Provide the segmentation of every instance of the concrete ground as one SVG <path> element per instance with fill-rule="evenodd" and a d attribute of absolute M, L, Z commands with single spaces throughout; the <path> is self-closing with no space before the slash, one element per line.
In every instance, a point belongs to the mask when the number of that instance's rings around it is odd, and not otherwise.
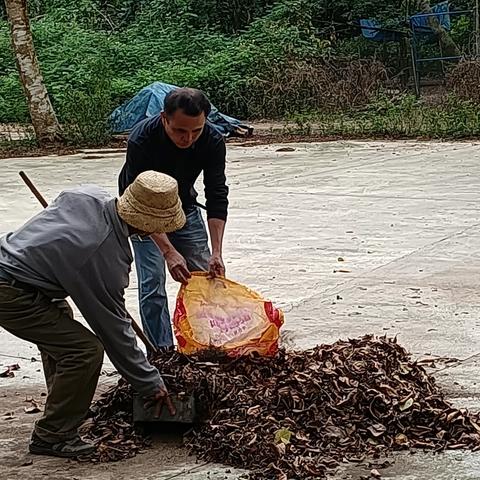
<path fill-rule="evenodd" d="M 228 276 L 264 294 L 287 313 L 283 339 L 298 349 L 370 333 L 394 336 L 418 358 L 436 358 L 435 376 L 456 405 L 476 409 L 480 406 L 480 388 L 477 384 L 480 355 L 480 302 L 477 295 L 480 285 L 480 151 L 478 143 L 373 142 L 332 142 L 315 144 L 275 145 L 252 147 L 229 146 L 228 176 L 231 189 L 231 206 L 225 249 Z M 21 368 L 14 378 L 0 379 L 0 479 L 40 478 L 67 479 L 163 479 L 238 478 L 237 472 L 211 465 L 197 465 L 176 445 L 162 445 L 130 461 L 104 466 L 24 456 L 34 416 L 23 412 L 25 396 L 39 397 L 44 388 L 40 364 L 29 359 L 38 357 L 36 349 L 0 330 L 0 367 L 18 362 Z M 18 177 L 18 170 L 25 170 L 48 200 L 65 187 L 87 182 L 97 183 L 115 193 L 117 174 L 123 161 L 123 153 L 85 152 L 74 156 L 2 160 L 0 171 L 0 233 L 13 229 L 41 209 Z M 467 480 L 480 479 L 480 455 L 455 451 L 440 455 L 397 455 L 395 465 L 382 471 L 383 477 L 399 480 Z M 347 466 L 336 474 L 336 479 L 358 479 L 370 470 L 364 466 Z M 138 319 L 135 274 L 127 293 L 127 306 Z M 169 287 L 172 304 L 178 287 L 172 281 Z M 112 379 L 102 376 L 100 390 Z M 105 372 L 112 370 L 106 361 Z"/>

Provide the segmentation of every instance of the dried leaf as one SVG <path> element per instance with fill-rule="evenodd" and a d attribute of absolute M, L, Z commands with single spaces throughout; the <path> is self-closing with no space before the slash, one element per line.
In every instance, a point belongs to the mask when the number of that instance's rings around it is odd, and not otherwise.
<path fill-rule="evenodd" d="M 409 374 L 412 370 L 408 365 L 404 364 L 400 365 L 400 372 L 405 375 Z"/>
<path fill-rule="evenodd" d="M 25 413 L 30 414 L 37 413 L 41 411 L 41 410 L 38 403 L 37 402 L 33 397 L 26 397 L 25 403 L 26 402 L 31 404 L 30 407 L 24 407 L 24 409 Z"/>
<path fill-rule="evenodd" d="M 405 402 L 401 404 L 400 405 L 400 411 L 402 411 L 402 412 L 411 408 L 414 403 L 414 401 L 412 397 Z"/>
<path fill-rule="evenodd" d="M 286 451 L 286 445 L 287 444 L 279 442 L 281 443 L 275 444 L 275 446 L 278 452 L 278 454 L 282 456 L 285 455 Z"/>
<path fill-rule="evenodd" d="M 295 436 L 298 440 L 303 441 L 309 441 L 310 439 L 311 438 L 307 435 L 301 432 L 297 432 L 296 434 L 295 432 Z"/>
<path fill-rule="evenodd" d="M 261 411 L 261 406 L 259 405 L 258 405 L 248 408 L 247 413 L 247 415 L 254 415 L 254 416 L 258 415 Z"/>
<path fill-rule="evenodd" d="M 386 431 L 386 427 L 384 425 L 380 424 L 375 424 L 367 428 L 367 430 L 375 437 L 379 437 L 382 436 L 385 432 Z"/>
<path fill-rule="evenodd" d="M 437 438 L 441 440 L 443 440 L 443 439 L 447 432 L 444 430 L 440 430 L 442 431 L 439 431 L 436 435 Z"/>
<path fill-rule="evenodd" d="M 40 408 L 37 406 L 32 406 L 30 407 L 24 407 L 24 409 L 25 413 L 30 414 L 37 413 L 41 412 Z"/>
<path fill-rule="evenodd" d="M 400 433 L 395 436 L 395 443 L 400 446 L 405 446 L 409 444 L 408 439 L 406 435 L 402 433 Z"/>
<path fill-rule="evenodd" d="M 476 431 L 480 433 L 480 426 L 472 419 L 470 419 L 470 422 L 472 426 L 473 426 Z"/>
<path fill-rule="evenodd" d="M 14 364 L 6 367 L 7 368 L 4 372 L 0 373 L 0 377 L 5 378 L 10 378 L 15 376 L 13 372 L 16 371 L 17 371 L 21 368 L 20 367 L 18 364 Z"/>

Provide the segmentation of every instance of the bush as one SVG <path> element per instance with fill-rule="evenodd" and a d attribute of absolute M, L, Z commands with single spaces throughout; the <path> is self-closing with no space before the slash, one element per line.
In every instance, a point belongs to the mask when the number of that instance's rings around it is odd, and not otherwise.
<path fill-rule="evenodd" d="M 465 60 L 456 65 L 447 77 L 447 83 L 449 87 L 457 97 L 466 100 L 470 100 L 476 103 L 480 103 L 480 61 L 476 60 Z"/>
<path fill-rule="evenodd" d="M 292 58 L 302 61 L 321 57 L 328 52 L 328 43 L 318 39 L 310 21 L 309 11 L 311 6 L 308 0 L 278 0 L 267 13 L 271 0 L 259 2 L 255 11 L 266 13 L 261 17 L 248 17 L 249 26 L 238 35 L 225 36 L 226 25 L 218 26 L 221 16 L 214 6 L 217 0 L 177 0 L 173 2 L 150 0 L 136 12 L 134 19 L 122 30 L 109 33 L 99 28 L 91 30 L 96 21 L 93 15 L 101 6 L 94 1 L 82 0 L 79 11 L 73 13 L 66 2 L 62 0 L 55 11 L 50 1 L 30 6 L 42 16 L 31 21 L 37 51 L 47 87 L 61 122 L 68 121 L 66 103 L 84 102 L 81 95 L 95 87 L 92 72 L 96 64 L 101 64 L 110 77 L 108 97 L 117 105 L 151 82 L 160 81 L 204 89 L 219 108 L 235 116 L 282 115 L 284 106 L 264 104 L 269 87 L 260 80 L 276 74 L 277 67 Z M 12 121 L 22 115 L 13 111 L 12 98 L 12 86 L 0 85 L 0 95 L 7 104 L 4 121 Z M 0 57 L 0 68 L 10 60 L 9 69 L 13 63 L 11 53 L 4 58 Z M 231 12 L 240 12 L 240 7 L 254 0 L 239 0 L 239 4 Z M 0 42 L 6 41 L 8 30 L 0 28 Z M 247 17 L 243 14 L 234 30 L 244 25 Z M 206 8 L 205 15 L 199 10 L 202 5 Z"/>
<path fill-rule="evenodd" d="M 386 71 L 381 63 L 367 60 L 349 61 L 334 61 L 322 59 L 314 61 L 305 60 L 301 61 L 293 60 L 271 67 L 262 77 L 254 79 L 250 85 L 250 91 L 254 92 L 252 105 L 256 108 L 250 111 L 248 117 L 281 117 L 295 112 L 316 111 L 324 111 L 328 112 L 352 109 L 366 105 L 378 95 L 381 88 L 386 79 Z M 257 95 L 264 100 L 257 99 Z"/>
<path fill-rule="evenodd" d="M 29 116 L 28 107 L 22 87 L 17 73 L 15 72 L 0 77 L 0 123 L 25 123 L 29 121 Z"/>
<path fill-rule="evenodd" d="M 103 71 L 97 71 L 92 84 L 89 88 L 83 91 L 75 90 L 68 95 L 63 97 L 63 101 L 59 106 L 58 110 L 62 120 L 62 128 L 65 142 L 70 145 L 101 146 L 107 144 L 111 139 L 112 133 L 107 119 L 113 108 L 113 104 L 111 94 L 111 85 L 109 80 L 103 76 Z"/>
<path fill-rule="evenodd" d="M 470 102 L 453 105 L 442 105 L 446 113 L 436 113 L 406 96 L 395 101 L 382 95 L 387 77 L 385 65 L 391 69 L 398 45 L 369 43 L 352 24 L 359 18 L 376 17 L 390 27 L 398 26 L 398 4 L 376 0 L 362 0 L 333 2 L 325 0 L 181 0 L 78 0 L 31 0 L 29 4 L 34 40 L 45 81 L 60 121 L 64 125 L 69 142 L 102 144 L 110 137 L 105 120 L 114 108 L 154 81 L 202 88 L 221 111 L 242 118 L 278 118 L 314 114 L 332 120 L 333 129 L 353 130 L 352 116 L 359 120 L 365 131 L 414 133 L 416 127 L 423 132 L 428 118 L 430 131 L 457 134 L 451 120 L 468 132 L 475 131 L 475 112 Z M 27 106 L 18 80 L 6 22 L 0 19 L 0 122 L 25 122 L 28 118 Z M 478 102 L 480 98 L 480 68 L 476 62 L 462 62 L 452 73 L 449 80 L 457 98 Z M 458 42 L 468 42 L 469 23 L 456 22 L 452 34 Z M 467 120 L 462 121 L 458 112 L 463 112 Z"/>
<path fill-rule="evenodd" d="M 294 118 L 300 133 L 310 131 L 328 136 L 335 135 L 358 137 L 364 137 L 379 136 L 393 138 L 466 138 L 480 135 L 480 110 L 477 105 L 469 101 L 463 101 L 454 96 L 447 97 L 442 103 L 435 105 L 430 105 L 418 100 L 414 95 L 405 95 L 395 100 L 381 95 L 362 112 L 355 111 L 314 114 L 308 117 L 302 116 Z"/>

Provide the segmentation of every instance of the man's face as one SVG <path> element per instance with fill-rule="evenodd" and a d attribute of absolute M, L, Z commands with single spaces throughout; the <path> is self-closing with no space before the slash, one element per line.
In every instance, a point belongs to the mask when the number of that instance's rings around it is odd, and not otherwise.
<path fill-rule="evenodd" d="M 183 149 L 189 148 L 200 136 L 204 127 L 206 119 L 204 113 L 194 117 L 186 115 L 182 110 L 177 110 L 172 116 L 167 116 L 163 111 L 161 115 L 163 125 L 168 136 L 177 147 Z"/>

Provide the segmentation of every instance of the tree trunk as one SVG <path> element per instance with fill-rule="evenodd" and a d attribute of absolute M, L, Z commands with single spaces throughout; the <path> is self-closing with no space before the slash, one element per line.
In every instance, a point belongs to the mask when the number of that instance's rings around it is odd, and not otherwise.
<path fill-rule="evenodd" d="M 60 140 L 60 126 L 48 95 L 40 69 L 33 42 L 27 11 L 27 0 L 5 0 L 7 16 L 10 24 L 12 41 L 18 70 L 27 100 L 31 119 L 37 140 L 41 146 Z"/>

